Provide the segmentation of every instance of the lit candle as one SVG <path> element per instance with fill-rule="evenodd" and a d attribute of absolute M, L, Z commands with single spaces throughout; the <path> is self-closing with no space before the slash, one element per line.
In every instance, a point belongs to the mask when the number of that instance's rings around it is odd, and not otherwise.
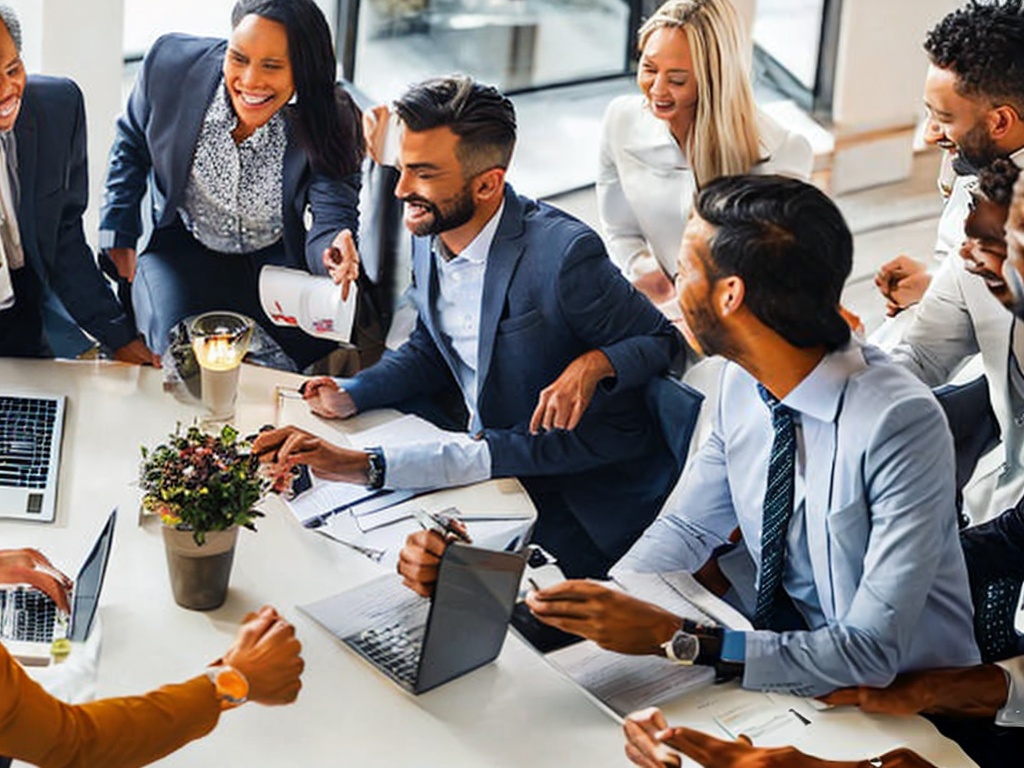
<path fill-rule="evenodd" d="M 240 314 L 228 312 L 214 312 L 201 315 L 193 320 L 190 329 L 193 348 L 201 370 L 201 385 L 202 401 L 214 418 L 229 418 L 233 415 L 242 360 L 247 351 L 254 327 L 252 320 Z"/>

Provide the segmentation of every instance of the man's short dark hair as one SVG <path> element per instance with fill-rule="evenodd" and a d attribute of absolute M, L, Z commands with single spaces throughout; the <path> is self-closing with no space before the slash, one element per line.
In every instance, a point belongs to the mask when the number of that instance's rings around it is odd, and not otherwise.
<path fill-rule="evenodd" d="M 411 87 L 394 105 L 398 115 L 409 131 L 420 132 L 447 126 L 459 139 L 456 154 L 466 176 L 471 176 L 494 167 L 508 168 L 516 138 L 516 122 L 514 108 L 510 100 L 493 87 L 476 82 L 467 76 L 455 75 L 442 78 L 431 79 Z"/>
<path fill-rule="evenodd" d="M 970 1 L 965 6 L 947 15 L 928 33 L 924 47 L 934 65 L 952 71 L 957 77 L 957 91 L 963 96 L 979 96 L 992 100 L 996 105 L 1003 103 L 1011 106 L 1024 117 L 1024 12 L 1021 0 L 1004 0 L 997 2 Z"/>
<path fill-rule="evenodd" d="M 720 177 L 707 185 L 697 196 L 695 213 L 717 229 L 710 241 L 711 264 L 706 265 L 710 279 L 739 276 L 745 285 L 744 305 L 762 322 L 794 346 L 805 348 L 823 345 L 831 351 L 847 344 L 851 331 L 839 312 L 841 291 L 852 267 L 853 238 L 838 208 L 823 192 L 809 184 L 789 177 L 752 175 Z"/>

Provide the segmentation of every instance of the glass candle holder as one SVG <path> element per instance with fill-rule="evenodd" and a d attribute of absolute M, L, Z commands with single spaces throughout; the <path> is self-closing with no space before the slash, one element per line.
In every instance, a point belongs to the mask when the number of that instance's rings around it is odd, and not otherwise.
<path fill-rule="evenodd" d="M 202 314 L 193 319 L 189 327 L 191 341 L 201 372 L 201 395 L 203 404 L 214 418 L 225 419 L 233 416 L 237 394 L 241 362 L 248 350 L 255 324 L 251 318 L 238 313 L 227 311 L 215 311 Z"/>

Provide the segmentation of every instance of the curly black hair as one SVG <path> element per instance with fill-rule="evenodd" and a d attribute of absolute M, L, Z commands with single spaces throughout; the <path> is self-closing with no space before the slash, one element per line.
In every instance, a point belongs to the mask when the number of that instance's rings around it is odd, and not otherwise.
<path fill-rule="evenodd" d="M 1024 115 L 1024 11 L 1021 0 L 1003 0 L 994 2 L 971 0 L 965 6 L 947 15 L 928 33 L 924 46 L 933 64 L 941 68 L 951 70 L 957 75 L 957 92 L 968 96 L 980 95 L 1012 106 L 1019 114 Z"/>
<path fill-rule="evenodd" d="M 1009 206 L 1012 197 L 1014 185 L 1020 173 L 1019 167 L 1010 159 L 1000 156 L 978 171 L 978 190 L 991 202 L 1004 206 Z"/>

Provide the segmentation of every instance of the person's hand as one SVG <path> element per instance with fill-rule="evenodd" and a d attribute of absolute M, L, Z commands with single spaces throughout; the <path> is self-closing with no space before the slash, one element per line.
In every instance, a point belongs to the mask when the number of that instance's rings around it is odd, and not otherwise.
<path fill-rule="evenodd" d="M 526 604 L 539 620 L 564 631 L 590 639 L 606 649 L 625 654 L 660 654 L 660 646 L 672 637 L 682 624 L 682 619 L 659 607 L 605 586 L 585 580 L 569 580 L 548 588 L 529 592 L 526 597 Z"/>
<path fill-rule="evenodd" d="M 0 550 L 0 584 L 27 584 L 41 591 L 56 603 L 59 609 L 65 613 L 70 613 L 69 593 L 72 587 L 72 582 L 70 578 L 51 564 L 45 556 L 34 548 Z"/>
<path fill-rule="evenodd" d="M 249 683 L 249 700 L 266 705 L 279 705 L 294 702 L 301 687 L 300 676 L 305 665 L 300 655 L 301 645 L 295 636 L 294 627 L 269 606 L 264 606 L 258 613 L 247 616 L 239 630 L 234 643 L 223 656 L 223 662 L 235 668 L 245 676 Z"/>
<path fill-rule="evenodd" d="M 659 268 L 638 276 L 632 281 L 635 288 L 649 298 L 652 303 L 658 306 L 675 299 L 676 295 L 674 282 Z"/>
<path fill-rule="evenodd" d="M 655 706 L 628 714 L 623 724 L 626 741 L 625 752 L 630 761 L 642 768 L 679 768 L 681 760 L 678 754 L 659 741 L 657 736 L 668 728 L 668 724 L 661 710 Z"/>
<path fill-rule="evenodd" d="M 358 411 L 350 395 L 339 387 L 337 383 L 333 378 L 322 376 L 307 380 L 302 387 L 302 395 L 313 413 L 324 418 L 335 418 L 344 419 L 353 415 Z"/>
<path fill-rule="evenodd" d="M 928 680 L 926 675 L 910 673 L 898 676 L 890 685 L 884 688 L 876 688 L 863 686 L 838 689 L 820 698 L 824 702 L 833 706 L 857 706 L 867 712 L 903 716 L 918 714 L 927 708 L 930 702 L 930 693 Z"/>
<path fill-rule="evenodd" d="M 119 276 L 131 282 L 134 278 L 137 262 L 136 251 L 132 248 L 110 248 L 105 251 L 115 266 Z"/>
<path fill-rule="evenodd" d="M 161 368 L 161 360 L 160 356 L 152 352 L 141 339 L 135 339 L 114 351 L 114 359 L 123 362 L 139 365 L 151 365 L 157 368 Z"/>
<path fill-rule="evenodd" d="M 685 727 L 667 728 L 653 736 L 656 740 L 681 752 L 707 768 L 862 768 L 868 761 L 839 761 L 827 760 L 808 755 L 793 747 L 766 748 L 754 747 L 748 737 L 741 735 L 737 741 L 725 741 Z M 937 768 L 933 764 L 904 747 L 880 755 L 881 764 L 888 768 Z M 658 763 L 636 763 L 640 765 L 662 768 Z M 679 765 L 666 762 L 664 765 Z"/>
<path fill-rule="evenodd" d="M 440 561 L 450 539 L 433 530 L 423 530 L 409 535 L 399 555 L 397 570 L 402 577 L 403 584 L 424 597 L 432 597 L 436 583 Z M 461 525 L 461 521 L 456 521 Z"/>
<path fill-rule="evenodd" d="M 349 295 L 350 287 L 357 279 L 359 275 L 359 257 L 351 230 L 343 229 L 335 236 L 330 247 L 326 248 L 322 255 L 323 263 L 334 283 L 340 285 L 342 300 L 346 301 Z"/>
<path fill-rule="evenodd" d="M 887 314 L 892 317 L 908 307 L 918 303 L 932 280 L 925 263 L 901 254 L 896 258 L 882 265 L 876 274 L 874 282 L 886 300 Z"/>
<path fill-rule="evenodd" d="M 853 705 L 869 712 L 896 715 L 910 715 L 922 712 L 955 717 L 992 719 L 1006 704 L 1009 692 L 1006 676 L 1001 667 L 991 664 L 969 667 L 926 670 L 899 675 L 887 688 L 854 687 L 837 690 L 821 698 L 827 703 L 836 706 Z"/>
<path fill-rule="evenodd" d="M 267 471 L 274 480 L 274 489 L 278 491 L 287 490 L 291 482 L 292 469 L 299 464 L 306 464 L 314 474 L 325 479 L 366 485 L 368 478 L 369 461 L 367 453 L 337 446 L 295 426 L 287 426 L 259 433 L 252 446 L 252 452 L 267 465 Z"/>
<path fill-rule="evenodd" d="M 590 403 L 597 385 L 604 379 L 615 375 L 615 371 L 605 353 L 599 350 L 592 350 L 581 355 L 571 362 L 553 383 L 539 392 L 538 402 L 530 421 L 530 432 L 535 435 L 541 430 L 563 429 L 568 430 L 575 429 Z"/>
<path fill-rule="evenodd" d="M 393 159 L 383 157 L 385 143 L 389 126 L 390 113 L 387 105 L 383 104 L 371 108 L 362 112 L 362 121 L 366 152 L 373 161 L 379 165 L 386 164 L 387 161 Z"/>

